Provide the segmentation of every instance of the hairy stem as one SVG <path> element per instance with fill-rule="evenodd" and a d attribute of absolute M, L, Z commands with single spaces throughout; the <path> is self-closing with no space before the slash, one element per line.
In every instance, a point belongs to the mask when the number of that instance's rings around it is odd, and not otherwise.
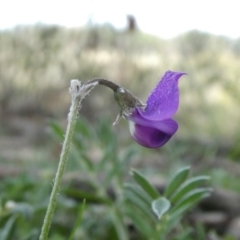
<path fill-rule="evenodd" d="M 88 87 L 81 86 L 81 83 L 77 80 L 71 80 L 70 92 L 72 95 L 72 102 L 69 113 L 68 118 L 68 123 L 65 137 L 61 153 L 57 171 L 53 185 L 52 191 L 50 197 L 49 203 L 44 220 L 39 240 L 47 240 L 49 231 L 54 213 L 56 205 L 58 195 L 60 190 L 60 186 L 62 181 L 62 178 L 67 161 L 68 155 L 69 150 L 73 135 L 78 113 L 78 111 L 81 101 L 89 92 L 96 84 L 88 85 Z"/>

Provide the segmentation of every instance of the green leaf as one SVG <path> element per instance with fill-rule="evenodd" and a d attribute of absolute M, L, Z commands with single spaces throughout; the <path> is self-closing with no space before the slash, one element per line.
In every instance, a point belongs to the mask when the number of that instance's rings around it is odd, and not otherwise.
<path fill-rule="evenodd" d="M 85 152 L 83 152 L 79 153 L 79 149 L 76 149 L 76 147 L 73 147 L 71 151 L 72 151 L 72 155 L 73 155 L 75 160 L 76 158 L 78 162 L 83 169 L 88 171 L 91 172 L 94 170 L 94 165 L 90 158 L 89 158 Z"/>
<path fill-rule="evenodd" d="M 112 203 L 112 200 L 109 198 L 107 198 L 101 197 L 95 194 L 85 191 L 79 190 L 72 188 L 68 188 L 64 190 L 64 193 L 68 196 L 77 199 L 85 199 L 90 203 L 104 203 L 108 204 Z"/>
<path fill-rule="evenodd" d="M 17 219 L 17 215 L 14 215 L 10 218 L 9 218 L 2 230 L 0 234 L 0 239 L 3 240 L 10 240 L 14 230 L 13 231 L 15 223 Z"/>
<path fill-rule="evenodd" d="M 93 135 L 94 135 L 92 131 L 92 127 L 85 121 L 84 120 L 79 118 L 76 123 L 75 128 L 75 132 L 77 135 L 81 135 L 81 137 L 85 138 L 90 139 L 94 137 Z"/>
<path fill-rule="evenodd" d="M 164 194 L 165 197 L 168 197 L 177 190 L 180 185 L 186 180 L 189 174 L 190 168 L 189 166 L 182 168 L 175 174 L 170 182 L 167 187 Z"/>
<path fill-rule="evenodd" d="M 128 234 L 127 227 L 126 229 L 125 224 L 123 220 L 123 216 L 122 213 L 120 213 L 116 207 L 111 213 L 111 215 L 112 221 L 118 235 L 118 239 L 121 240 L 127 240 L 129 239 Z"/>
<path fill-rule="evenodd" d="M 52 131 L 55 136 L 62 141 L 64 138 L 64 132 L 62 128 L 58 123 L 54 121 L 50 121 L 50 122 L 49 124 Z"/>
<path fill-rule="evenodd" d="M 154 221 L 154 216 L 151 211 L 151 205 L 146 203 L 143 199 L 138 196 L 138 195 L 131 191 L 126 189 L 124 192 L 125 192 L 125 194 L 126 200 L 130 201 L 130 204 L 137 207 L 143 214 L 144 212 L 145 218 L 145 219 L 147 222 Z"/>
<path fill-rule="evenodd" d="M 4 209 L 7 201 L 7 196 L 6 198 L 5 193 L 2 197 L 1 195 L 0 204 L 0 209 Z"/>
<path fill-rule="evenodd" d="M 125 190 L 125 195 L 126 199 L 131 201 L 131 203 L 137 206 L 144 211 L 147 211 L 145 212 L 146 214 L 150 213 L 151 208 L 140 198 L 134 193 L 128 190 Z"/>
<path fill-rule="evenodd" d="M 138 230 L 141 234 L 145 235 L 146 239 L 148 239 L 154 231 L 155 230 L 154 228 L 155 224 L 153 224 L 149 221 L 146 221 L 146 219 L 140 215 L 138 213 L 136 209 L 133 208 L 135 207 L 127 207 L 126 212 L 126 213 L 130 218 L 132 221 L 134 225 Z"/>
<path fill-rule="evenodd" d="M 78 218 L 75 225 L 73 230 L 72 231 L 71 236 L 70 234 L 69 240 L 73 240 L 74 238 L 75 232 L 76 234 L 77 229 L 80 225 L 82 220 L 82 217 L 86 207 L 86 200 L 84 199 L 82 204 L 81 205 L 79 209 Z"/>
<path fill-rule="evenodd" d="M 120 176 L 120 180 L 122 178 L 121 175 L 122 171 L 122 167 L 123 167 L 120 162 L 116 162 L 110 166 L 108 167 L 112 167 L 108 170 L 105 170 L 108 168 L 104 167 L 106 168 L 102 171 L 105 171 L 106 172 L 106 176 L 104 181 L 103 184 L 105 187 L 106 188 L 111 184 L 112 184 L 113 179 L 115 178 L 115 179 Z M 114 161 L 113 159 L 112 161 Z"/>
<path fill-rule="evenodd" d="M 177 190 L 170 198 L 172 204 L 179 200 L 182 197 L 195 188 L 202 182 L 208 181 L 211 178 L 207 176 L 198 176 L 187 180 L 187 181 L 180 186 Z"/>
<path fill-rule="evenodd" d="M 153 212 L 157 215 L 158 219 L 161 219 L 162 215 L 168 211 L 170 209 L 171 205 L 169 201 L 169 200 L 164 197 L 161 197 L 157 199 L 152 202 L 152 208 Z"/>
<path fill-rule="evenodd" d="M 81 152 L 86 149 L 85 143 L 86 145 L 86 139 L 83 138 L 85 137 L 81 135 L 81 133 L 74 132 L 76 133 L 73 136 L 72 142 L 76 149 L 78 150 L 78 155 L 80 151 Z"/>
<path fill-rule="evenodd" d="M 209 197 L 210 193 L 207 193 L 205 192 L 201 194 L 201 197 L 196 198 L 191 200 L 191 201 L 186 202 L 185 204 L 178 207 L 174 209 L 171 209 L 170 213 L 168 214 L 170 215 L 169 220 L 169 225 L 171 225 L 171 222 L 175 221 L 177 218 L 182 217 L 179 215 L 183 215 L 186 212 L 192 208 L 200 201 L 205 198 Z"/>
<path fill-rule="evenodd" d="M 133 176 L 135 180 L 148 195 L 153 199 L 155 199 L 159 197 L 160 195 L 157 190 L 153 187 L 143 175 L 136 170 L 132 170 Z"/>
<path fill-rule="evenodd" d="M 124 183 L 124 188 L 129 190 L 129 191 L 133 192 L 147 204 L 150 206 L 152 201 L 152 199 L 143 189 L 138 186 L 137 186 L 134 184 L 126 183 L 125 185 Z"/>
<path fill-rule="evenodd" d="M 99 163 L 95 164 L 96 165 L 95 167 L 98 172 L 106 171 L 107 173 L 106 169 L 111 168 L 109 167 L 115 168 L 117 167 L 118 168 L 120 164 L 119 161 L 116 161 L 117 156 L 112 155 L 112 152 L 110 152 L 105 149 L 104 148 L 104 152 L 103 152 L 100 160 Z M 115 162 L 114 163 L 114 164 L 111 163 Z M 109 164 L 110 162 L 111 164 L 111 165 Z"/>
<path fill-rule="evenodd" d="M 172 211 L 174 211 L 183 206 L 188 204 L 189 203 L 193 202 L 200 201 L 203 197 L 211 195 L 210 194 L 211 188 L 199 188 L 191 191 L 180 199 L 179 200 L 172 209 Z"/>

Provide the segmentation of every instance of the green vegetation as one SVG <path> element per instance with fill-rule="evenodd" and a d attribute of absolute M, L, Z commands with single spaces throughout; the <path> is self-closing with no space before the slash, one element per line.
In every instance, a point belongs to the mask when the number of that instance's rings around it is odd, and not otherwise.
<path fill-rule="evenodd" d="M 74 177 L 73 170 L 69 169 L 66 174 L 71 174 L 71 180 L 65 180 L 58 201 L 58 205 L 49 239 L 66 239 L 71 233 L 77 220 L 77 210 L 85 198 L 87 204 L 83 213 L 80 208 L 81 226 L 75 229 L 75 239 L 130 239 L 161 239 L 169 235 L 176 236 L 183 231 L 181 229 L 174 233 L 170 231 L 178 224 L 180 227 L 183 214 L 201 200 L 209 195 L 209 188 L 198 186 L 210 179 L 204 176 L 187 179 L 189 174 L 190 167 L 183 168 L 171 179 L 163 195 L 159 193 L 146 177 L 136 170 L 132 170 L 134 182 L 127 174 L 139 152 L 137 148 L 133 146 L 126 147 L 120 154 L 114 133 L 109 128 L 109 123 L 105 121 L 100 123 L 97 131 L 91 131 L 91 127 L 83 121 L 78 121 L 74 138 L 69 165 L 75 169 L 79 177 Z M 38 239 L 40 228 L 47 205 L 49 196 L 51 177 L 45 178 L 32 176 L 28 174 L 16 178 L 8 179 L 0 184 L 1 198 L 0 224 L 1 228 L 1 239 Z M 60 141 L 64 132 L 58 124 L 52 122 L 51 127 L 53 133 Z M 104 150 L 96 157 L 89 155 L 96 146 Z M 134 224 L 134 232 L 128 231 L 127 225 Z"/>

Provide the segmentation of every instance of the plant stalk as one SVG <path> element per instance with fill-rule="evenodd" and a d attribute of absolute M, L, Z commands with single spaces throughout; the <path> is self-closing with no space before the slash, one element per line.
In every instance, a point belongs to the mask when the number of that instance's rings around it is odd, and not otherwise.
<path fill-rule="evenodd" d="M 49 231 L 52 221 L 56 205 L 57 199 L 57 197 L 59 193 L 63 175 L 64 171 L 67 161 L 69 150 L 73 135 L 78 113 L 79 108 L 81 101 L 89 92 L 92 89 L 81 87 L 81 83 L 77 80 L 72 80 L 71 85 L 69 90 L 72 95 L 72 101 L 69 114 L 68 117 L 68 123 L 65 137 L 60 157 L 60 161 L 59 162 L 58 167 L 54 181 L 52 191 L 51 193 L 49 202 L 40 235 L 39 240 L 47 240 Z"/>

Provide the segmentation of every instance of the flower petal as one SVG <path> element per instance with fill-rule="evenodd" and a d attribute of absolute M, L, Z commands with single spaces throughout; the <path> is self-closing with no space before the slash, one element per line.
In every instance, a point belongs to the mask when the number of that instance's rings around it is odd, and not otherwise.
<path fill-rule="evenodd" d="M 161 120 L 170 118 L 174 115 L 178 108 L 179 102 L 179 98 L 178 81 L 181 76 L 186 74 L 187 73 L 179 72 L 167 71 L 164 75 L 161 80 L 156 87 L 149 96 L 147 102 L 147 106 L 144 111 L 143 111 L 139 109 L 140 114 L 146 118 L 148 119 L 155 120 Z"/>
<path fill-rule="evenodd" d="M 129 123 L 130 125 L 131 133 L 136 142 L 137 142 L 141 145 L 148 148 L 157 148 L 162 146 L 163 145 L 170 139 L 171 135 L 166 134 L 154 128 L 143 126 L 130 121 Z"/>
<path fill-rule="evenodd" d="M 130 129 L 131 134 L 136 141 L 141 145 L 150 148 L 156 148 L 160 147 L 166 143 L 178 129 L 178 125 L 177 122 L 172 119 L 168 119 L 161 121 L 153 121 L 146 119 L 140 115 L 138 111 L 136 110 L 132 115 L 128 117 Z"/>

